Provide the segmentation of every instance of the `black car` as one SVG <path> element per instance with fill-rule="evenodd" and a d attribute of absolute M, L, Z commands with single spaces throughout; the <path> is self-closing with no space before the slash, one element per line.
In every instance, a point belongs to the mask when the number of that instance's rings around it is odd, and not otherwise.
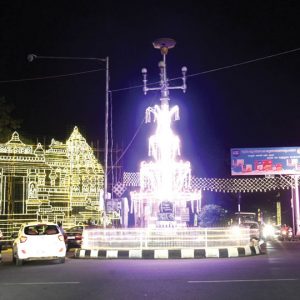
<path fill-rule="evenodd" d="M 68 251 L 71 248 L 80 248 L 82 243 L 82 234 L 84 226 L 85 225 L 78 225 L 66 230 L 65 229 L 66 239 L 66 243 Z"/>
<path fill-rule="evenodd" d="M 66 230 L 65 229 L 66 238 L 66 242 L 67 248 L 68 250 L 72 248 L 80 248 L 82 244 L 82 238 L 83 230 L 89 228 L 100 228 L 99 226 L 93 225 L 78 225 Z"/>

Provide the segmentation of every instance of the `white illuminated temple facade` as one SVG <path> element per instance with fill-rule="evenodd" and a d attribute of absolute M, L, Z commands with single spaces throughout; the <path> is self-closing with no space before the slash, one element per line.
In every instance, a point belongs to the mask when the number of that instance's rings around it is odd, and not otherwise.
<path fill-rule="evenodd" d="M 177 87 L 169 86 L 166 69 L 166 56 L 169 49 L 175 47 L 175 41 L 171 39 L 160 39 L 154 42 L 154 47 L 160 49 L 163 59 L 159 64 L 160 74 L 160 86 L 149 88 L 147 85 L 147 70 L 143 69 L 144 94 L 152 90 L 159 90 L 161 94 L 160 100 L 160 104 L 146 109 L 146 114 L 145 119 L 147 124 L 152 121 L 156 123 L 156 133 L 149 138 L 149 154 L 150 160 L 142 162 L 140 168 L 140 190 L 131 193 L 131 198 L 133 202 L 136 224 L 145 227 L 185 227 L 190 218 L 190 209 L 200 210 L 201 204 L 201 191 L 195 191 L 191 190 L 191 166 L 189 161 L 183 161 L 180 157 L 180 138 L 172 131 L 172 122 L 179 119 L 179 110 L 178 106 L 169 107 L 169 91 L 172 89 L 182 89 L 185 93 L 186 87 L 186 67 L 182 68 L 183 78 L 182 76 L 183 84 Z M 188 207 L 187 202 L 193 207 Z"/>
<path fill-rule="evenodd" d="M 25 144 L 21 141 L 17 132 L 13 133 L 11 138 L 8 142 L 0 144 L 0 228 L 6 232 L 10 232 L 19 227 L 19 224 L 26 221 L 45 220 L 56 222 L 61 221 L 65 226 L 87 221 L 89 219 L 100 219 L 103 212 L 99 200 L 101 191 L 103 191 L 104 173 L 103 168 L 94 155 L 93 151 L 76 126 L 68 139 L 65 143 L 53 139 L 47 150 L 39 143 L 35 146 Z"/>

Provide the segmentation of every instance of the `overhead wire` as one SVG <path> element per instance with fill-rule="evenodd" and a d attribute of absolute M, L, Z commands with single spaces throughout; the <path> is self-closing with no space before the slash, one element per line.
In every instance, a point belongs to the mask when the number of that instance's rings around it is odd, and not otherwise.
<path fill-rule="evenodd" d="M 52 79 L 60 78 L 65 77 L 75 76 L 87 74 L 102 71 L 106 70 L 102 68 L 100 69 L 95 69 L 79 72 L 65 74 L 55 75 L 46 76 L 40 77 L 26 78 L 20 79 L 4 80 L 0 80 L 0 83 L 7 83 L 22 82 L 39 80 Z"/>
<path fill-rule="evenodd" d="M 232 68 L 272 58 L 300 51 L 300 48 L 295 48 L 290 50 L 284 51 L 269 55 L 252 59 L 229 65 L 221 67 L 214 68 L 209 70 L 203 71 L 196 73 L 187 75 L 186 77 L 189 78 L 198 76 L 210 73 Z M 66 74 L 48 76 L 29 78 L 22 79 L 4 80 L 0 80 L 0 83 L 9 83 L 31 81 L 38 80 L 53 79 L 65 77 L 75 76 L 87 74 L 101 71 L 106 70 L 102 68 L 100 69 L 96 69 L 85 71 Z M 111 107 L 110 125 L 111 131 L 111 146 L 113 146 L 112 110 L 112 93 L 117 92 L 140 88 L 144 85 L 134 85 L 136 86 L 131 86 L 123 88 L 115 89 L 109 91 L 110 95 Z M 111 164 L 112 168 L 107 172 L 109 173 L 117 164 L 121 160 L 128 150 L 140 130 L 142 125 L 144 122 L 144 117 L 130 142 L 113 166 L 113 159 L 111 153 Z M 181 77 L 175 77 L 177 78 L 172 78 L 167 81 L 171 82 L 182 78 Z M 148 85 L 154 85 L 160 82 L 154 82 L 152 83 L 148 83 Z M 113 171 L 112 172 L 112 176 L 114 176 Z"/>
<path fill-rule="evenodd" d="M 192 74 L 185 76 L 188 77 L 193 77 L 210 73 L 218 71 L 232 68 L 248 64 L 267 59 L 273 58 L 278 56 L 287 54 L 295 52 L 300 50 L 300 48 L 294 48 L 296 49 L 289 50 L 274 54 L 249 60 L 238 63 L 225 66 L 212 69 Z M 133 142 L 138 133 L 139 132 L 144 121 L 144 118 L 142 122 L 138 128 L 129 144 L 124 151 L 121 156 L 119 160 L 117 160 L 114 166 L 115 166 L 126 153 Z M 111 90 L 111 92 L 118 92 L 127 90 L 131 89 L 140 88 L 144 86 L 142 85 L 137 85 L 139 86 L 134 86 L 123 88 Z M 172 81 L 177 80 L 182 78 L 180 77 L 176 78 L 170 79 L 167 81 Z M 160 82 L 156 82 L 154 83 L 150 83 L 147 85 L 153 85 L 158 83 Z"/>
<path fill-rule="evenodd" d="M 204 71 L 197 73 L 189 75 L 186 76 L 188 77 L 192 77 L 196 76 L 210 73 L 226 69 L 233 68 L 239 66 L 248 64 L 276 57 L 287 54 L 299 51 L 300 49 L 300 48 L 296 48 L 296 49 L 289 50 L 282 52 L 266 56 L 253 59 L 230 65 L 222 67 L 216 68 L 210 70 Z"/>
<path fill-rule="evenodd" d="M 115 166 L 116 166 L 126 153 L 135 139 L 141 128 L 144 123 L 145 119 L 144 117 L 142 120 L 142 121 L 137 129 L 134 134 L 131 140 L 120 156 L 116 161 L 114 165 Z M 109 175 L 110 171 L 110 169 L 108 172 Z"/>
<path fill-rule="evenodd" d="M 222 70 L 236 67 L 272 58 L 300 51 L 300 47 L 296 48 L 261 57 L 256 58 L 254 59 L 248 60 L 233 64 L 204 71 L 188 75 L 185 77 L 193 77 L 214 72 Z M 49 79 L 54 79 L 64 77 L 83 75 L 85 74 L 97 72 L 106 70 L 102 68 L 100 69 L 96 69 L 79 72 L 64 74 L 39 77 L 27 78 L 20 79 L 4 80 L 0 80 L 0 83 L 8 83 L 21 82 L 38 80 Z M 118 92 L 143 87 L 143 85 L 134 85 L 136 86 L 131 86 L 123 88 L 115 89 L 109 91 L 111 92 Z M 179 80 L 182 77 L 175 77 L 177 78 L 172 78 L 167 81 Z M 148 83 L 148 85 L 153 85 L 159 83 L 159 82 Z"/>
<path fill-rule="evenodd" d="M 207 70 L 192 74 L 186 75 L 187 78 L 193 77 L 210 73 L 218 71 L 232 68 L 252 63 L 264 60 L 269 59 L 283 55 L 289 54 L 295 52 L 300 51 L 300 48 L 296 48 L 294 49 L 293 49 L 277 53 L 257 58 L 229 65 L 221 67 L 219 67 Z M 136 86 L 128 87 L 111 90 L 113 92 L 118 92 L 127 90 L 132 89 L 143 87 L 143 85 L 138 85 Z M 174 78 L 168 79 L 169 82 L 177 80 L 183 78 L 181 77 L 178 77 Z M 160 82 L 156 82 L 152 83 L 147 84 L 149 85 L 153 85 L 158 83 Z"/>

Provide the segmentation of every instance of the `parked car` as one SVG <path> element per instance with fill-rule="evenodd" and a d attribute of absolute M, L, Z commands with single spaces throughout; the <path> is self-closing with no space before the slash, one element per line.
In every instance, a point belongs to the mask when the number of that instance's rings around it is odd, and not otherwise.
<path fill-rule="evenodd" d="M 81 247 L 82 241 L 82 234 L 84 225 L 78 225 L 66 230 L 65 229 L 66 239 L 67 250 L 71 249 L 72 248 L 77 248 Z"/>
<path fill-rule="evenodd" d="M 66 247 L 64 237 L 58 225 L 54 223 L 46 222 L 41 223 L 37 222 L 31 222 L 22 224 L 20 229 L 18 233 L 13 236 L 15 239 L 13 242 L 13 260 L 17 266 L 22 265 L 24 261 L 39 260 L 57 260 L 61 263 L 65 262 L 66 251 Z"/>
<path fill-rule="evenodd" d="M 72 248 L 80 248 L 82 244 L 83 236 L 83 230 L 88 228 L 91 229 L 100 228 L 100 226 L 94 225 L 78 225 L 66 230 L 65 229 L 66 239 L 67 250 L 68 250 Z"/>
<path fill-rule="evenodd" d="M 249 228 L 250 232 L 250 239 L 254 239 L 259 240 L 261 237 L 260 227 L 258 222 L 252 221 L 246 221 L 242 223 L 241 222 L 241 227 L 248 228 Z"/>

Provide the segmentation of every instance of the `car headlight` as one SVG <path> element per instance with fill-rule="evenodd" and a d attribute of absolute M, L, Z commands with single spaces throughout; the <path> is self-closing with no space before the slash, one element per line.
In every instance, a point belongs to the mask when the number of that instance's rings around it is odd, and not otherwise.
<path fill-rule="evenodd" d="M 263 230 L 263 236 L 266 237 L 274 237 L 275 235 L 275 230 L 273 226 L 271 225 L 265 225 L 264 229 Z"/>
<path fill-rule="evenodd" d="M 231 235 L 235 238 L 240 238 L 241 236 L 241 230 L 239 226 L 233 226 L 231 229 Z"/>

